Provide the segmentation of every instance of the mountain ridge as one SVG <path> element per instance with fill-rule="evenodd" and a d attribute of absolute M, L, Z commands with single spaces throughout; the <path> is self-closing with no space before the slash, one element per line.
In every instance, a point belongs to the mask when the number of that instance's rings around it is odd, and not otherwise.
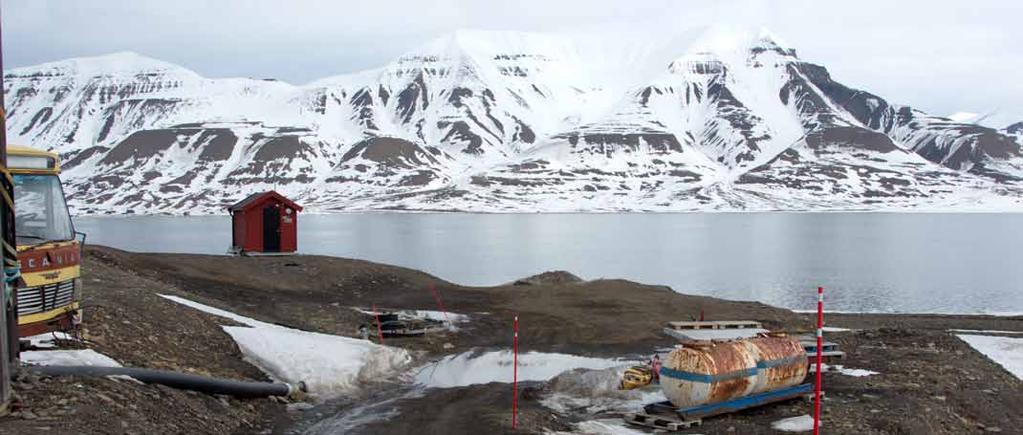
<path fill-rule="evenodd" d="M 247 78 L 209 79 L 172 64 L 130 53 L 54 62 L 4 72 L 11 141 L 57 151 L 64 157 L 69 201 L 77 213 L 212 213 L 253 191 L 275 188 L 316 210 L 621 211 L 908 209 L 977 209 L 1018 207 L 1023 174 L 1021 124 L 999 130 L 933 116 L 838 83 L 823 66 L 800 60 L 795 51 L 764 30 L 734 31 L 716 28 L 704 33 L 656 74 L 636 81 L 607 79 L 618 75 L 590 73 L 615 62 L 584 57 L 569 38 L 516 32 L 461 32 L 436 39 L 377 69 L 326 78 L 301 85 Z"/>

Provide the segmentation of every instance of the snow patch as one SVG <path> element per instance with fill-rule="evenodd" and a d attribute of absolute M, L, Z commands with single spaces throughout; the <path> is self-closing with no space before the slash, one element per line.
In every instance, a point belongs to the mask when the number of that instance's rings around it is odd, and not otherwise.
<path fill-rule="evenodd" d="M 1018 378 L 1023 380 L 1023 338 L 991 336 L 961 334 L 957 334 L 957 337 L 967 343 L 976 350 L 1003 367 Z"/>
<path fill-rule="evenodd" d="M 947 331 L 955 333 L 976 334 L 1023 334 L 1023 331 L 992 330 L 982 330 L 960 329 L 950 329 Z"/>
<path fill-rule="evenodd" d="M 79 349 L 77 350 L 61 350 L 29 351 L 21 352 L 20 355 L 21 362 L 26 365 L 51 366 L 74 366 L 123 367 L 120 363 L 115 360 L 92 349 Z"/>
<path fill-rule="evenodd" d="M 354 338 L 299 330 L 263 322 L 175 296 L 159 295 L 165 298 L 199 310 L 247 325 L 247 327 L 223 326 L 224 330 L 235 340 L 246 359 L 277 380 L 289 383 L 305 382 L 311 394 L 323 397 L 332 397 L 357 388 L 360 382 L 383 379 L 405 367 L 412 360 L 407 351 Z"/>
<path fill-rule="evenodd" d="M 968 112 L 957 112 L 947 116 L 947 118 L 954 122 L 961 123 L 967 123 L 972 122 L 977 119 L 980 115 L 976 113 Z"/>
<path fill-rule="evenodd" d="M 822 369 L 824 373 L 832 372 L 833 373 L 837 373 L 848 376 L 857 377 L 863 377 L 880 374 L 879 372 L 863 369 L 857 369 L 847 368 L 842 365 L 836 365 L 822 364 Z M 813 373 L 816 369 L 815 365 L 811 364 L 809 372 Z"/>
<path fill-rule="evenodd" d="M 28 337 L 26 338 L 33 347 L 40 349 L 48 349 L 57 347 L 55 340 L 66 340 L 71 341 L 77 339 L 69 334 L 62 332 L 55 332 L 51 333 L 46 333 Z"/>
<path fill-rule="evenodd" d="M 840 365 L 829 366 L 825 365 L 824 370 L 827 371 L 837 372 L 844 375 L 848 376 L 857 377 L 863 377 L 880 374 L 879 372 L 863 369 L 857 369 L 845 368 L 844 366 Z"/>
<path fill-rule="evenodd" d="M 809 415 L 802 415 L 800 416 L 787 418 L 773 422 L 772 426 L 775 430 L 787 432 L 805 432 L 813 430 L 813 418 Z"/>
<path fill-rule="evenodd" d="M 655 385 L 633 390 L 619 390 L 618 386 L 622 375 L 628 364 L 599 370 L 577 369 L 565 372 L 552 379 L 549 386 L 551 394 L 540 402 L 545 406 L 560 413 L 583 412 L 589 414 L 638 412 L 643 410 L 644 405 L 655 402 L 662 402 L 667 400 L 659 386 Z"/>
<path fill-rule="evenodd" d="M 245 325 L 256 328 L 265 327 L 278 327 L 280 326 L 260 321 L 233 313 L 225 310 L 220 309 L 177 296 L 160 294 L 159 296 L 177 303 L 183 305 L 220 317 L 226 318 Z"/>
<path fill-rule="evenodd" d="M 411 360 L 405 350 L 381 346 L 364 340 L 279 327 L 268 328 L 236 327 L 227 326 L 223 329 L 238 343 L 239 347 L 248 360 L 276 379 L 290 383 L 305 382 L 311 393 L 326 396 L 357 388 L 357 382 L 375 380 L 404 366 Z"/>
<path fill-rule="evenodd" d="M 822 328 L 823 333 L 824 332 L 847 332 L 852 330 L 848 328 L 834 327 L 832 327 L 826 326 Z"/>
<path fill-rule="evenodd" d="M 429 387 L 447 388 L 494 382 L 510 383 L 513 377 L 512 352 L 508 350 L 502 350 L 483 353 L 469 352 L 448 356 L 437 362 L 424 366 L 416 372 L 414 382 Z M 531 352 L 518 355 L 518 380 L 523 381 L 547 381 L 565 371 L 578 368 L 601 369 L 621 365 L 627 362 L 616 359 L 606 359 L 585 357 L 566 354 Z"/>

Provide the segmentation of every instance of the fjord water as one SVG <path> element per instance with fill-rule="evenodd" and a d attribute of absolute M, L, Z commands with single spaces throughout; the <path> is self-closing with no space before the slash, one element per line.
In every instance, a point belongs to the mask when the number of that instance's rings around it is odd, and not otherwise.
<path fill-rule="evenodd" d="M 676 291 L 739 300 L 754 300 L 791 309 L 814 309 L 816 285 L 825 285 L 829 310 L 883 312 L 988 313 L 1023 313 L 1023 214 L 773 213 L 614 214 L 480 214 L 363 213 L 326 215 L 304 214 L 299 219 L 299 252 L 356 258 L 419 269 L 456 283 L 471 285 L 494 285 L 548 270 L 565 269 L 586 279 L 619 278 L 669 286 Z M 88 242 L 134 251 L 225 254 L 231 241 L 230 222 L 226 216 L 181 217 L 141 216 L 133 217 L 77 217 L 76 228 L 88 234 Z"/>

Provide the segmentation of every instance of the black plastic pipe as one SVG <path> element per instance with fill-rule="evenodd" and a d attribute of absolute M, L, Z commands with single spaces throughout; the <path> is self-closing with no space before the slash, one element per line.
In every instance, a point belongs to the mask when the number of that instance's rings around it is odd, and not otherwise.
<path fill-rule="evenodd" d="M 127 367 L 77 366 L 24 366 L 22 367 L 47 376 L 85 376 L 94 377 L 117 376 L 128 376 L 142 382 L 159 384 L 174 388 L 196 391 L 209 394 L 228 395 L 241 398 L 251 398 L 273 396 L 290 396 L 298 391 L 306 391 L 305 384 L 300 382 L 298 386 L 281 383 L 242 381 L 210 377 L 163 370 Z"/>

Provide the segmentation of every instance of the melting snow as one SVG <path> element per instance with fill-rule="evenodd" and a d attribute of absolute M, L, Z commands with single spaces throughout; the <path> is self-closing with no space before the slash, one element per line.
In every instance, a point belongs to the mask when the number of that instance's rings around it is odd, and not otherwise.
<path fill-rule="evenodd" d="M 771 427 L 776 430 L 788 432 L 805 432 L 813 430 L 813 418 L 809 415 L 803 415 L 795 417 L 787 418 L 773 422 Z"/>
<path fill-rule="evenodd" d="M 964 341 L 976 350 L 1003 367 L 1018 378 L 1023 380 L 1023 338 L 991 336 L 958 334 L 957 337 Z"/>
<path fill-rule="evenodd" d="M 858 369 L 846 368 L 842 365 L 836 365 L 822 364 L 822 368 L 824 373 L 830 372 L 835 373 L 839 373 L 843 375 L 855 377 L 863 377 L 880 374 L 879 372 L 863 369 Z M 809 372 L 815 372 L 815 365 L 811 363 Z"/>
<path fill-rule="evenodd" d="M 841 365 L 836 365 L 824 369 L 827 371 L 836 371 L 844 375 L 855 377 L 863 377 L 880 374 L 879 372 L 863 369 L 854 369 L 846 368 Z"/>
<path fill-rule="evenodd" d="M 628 365 L 597 370 L 579 369 L 562 373 L 550 381 L 549 389 L 552 393 L 541 401 L 543 405 L 558 412 L 565 413 L 584 411 L 588 414 L 636 412 L 642 411 L 645 404 L 667 400 L 659 386 L 655 385 L 644 388 L 631 390 L 619 390 L 618 386 L 622 373 Z"/>
<path fill-rule="evenodd" d="M 446 388 L 493 382 L 511 382 L 513 377 L 512 352 L 507 350 L 482 353 L 469 352 L 448 356 L 439 361 L 420 368 L 415 375 L 415 382 L 430 387 Z M 546 381 L 565 371 L 577 368 L 589 368 L 598 369 L 611 367 L 623 364 L 623 360 L 594 358 L 564 354 L 531 352 L 518 355 L 518 380 L 523 381 Z"/>
<path fill-rule="evenodd" d="M 575 430 L 571 432 L 554 432 L 553 435 L 585 434 L 590 435 L 634 435 L 647 434 L 648 432 L 633 429 L 625 425 L 621 420 L 615 419 L 600 419 L 580 422 L 575 424 Z"/>
<path fill-rule="evenodd" d="M 121 367 L 121 364 L 109 357 L 91 349 L 81 349 L 79 350 L 61 350 L 29 351 L 21 352 L 20 355 L 21 362 L 26 365 L 55 366 L 74 366 L 78 365 L 108 367 Z"/>
<path fill-rule="evenodd" d="M 822 328 L 823 332 L 846 332 L 851 331 L 851 329 L 838 327 L 832 327 L 826 326 Z"/>
<path fill-rule="evenodd" d="M 46 333 L 28 337 L 27 340 L 30 341 L 31 345 L 36 348 L 43 349 L 55 348 L 56 346 L 55 340 L 77 340 L 72 336 L 63 332 L 55 332 L 51 333 Z"/>
<path fill-rule="evenodd" d="M 322 419 L 302 432 L 307 435 L 330 434 L 340 434 L 357 432 L 356 429 L 374 423 L 398 417 L 400 412 L 396 404 L 404 399 L 422 397 L 422 390 L 412 390 L 401 394 L 395 394 L 381 401 L 364 401 L 349 409 L 345 409 L 331 417 Z"/>
<path fill-rule="evenodd" d="M 992 330 L 981 330 L 959 329 L 948 329 L 949 332 L 957 333 L 976 334 L 1023 334 L 1023 331 Z"/>
<path fill-rule="evenodd" d="M 356 388 L 359 381 L 379 379 L 397 371 L 409 363 L 411 359 L 407 351 L 354 338 L 297 330 L 263 322 L 175 296 L 160 295 L 165 298 L 199 310 L 247 325 L 247 327 L 223 326 L 224 330 L 234 339 L 248 360 L 275 379 L 290 383 L 305 382 L 311 394 L 328 397 Z"/>
<path fill-rule="evenodd" d="M 236 322 L 253 327 L 280 327 L 270 323 L 263 322 L 220 309 L 179 297 L 171 295 L 165 295 L 161 294 L 159 296 L 177 303 L 220 317 L 227 318 Z"/>

